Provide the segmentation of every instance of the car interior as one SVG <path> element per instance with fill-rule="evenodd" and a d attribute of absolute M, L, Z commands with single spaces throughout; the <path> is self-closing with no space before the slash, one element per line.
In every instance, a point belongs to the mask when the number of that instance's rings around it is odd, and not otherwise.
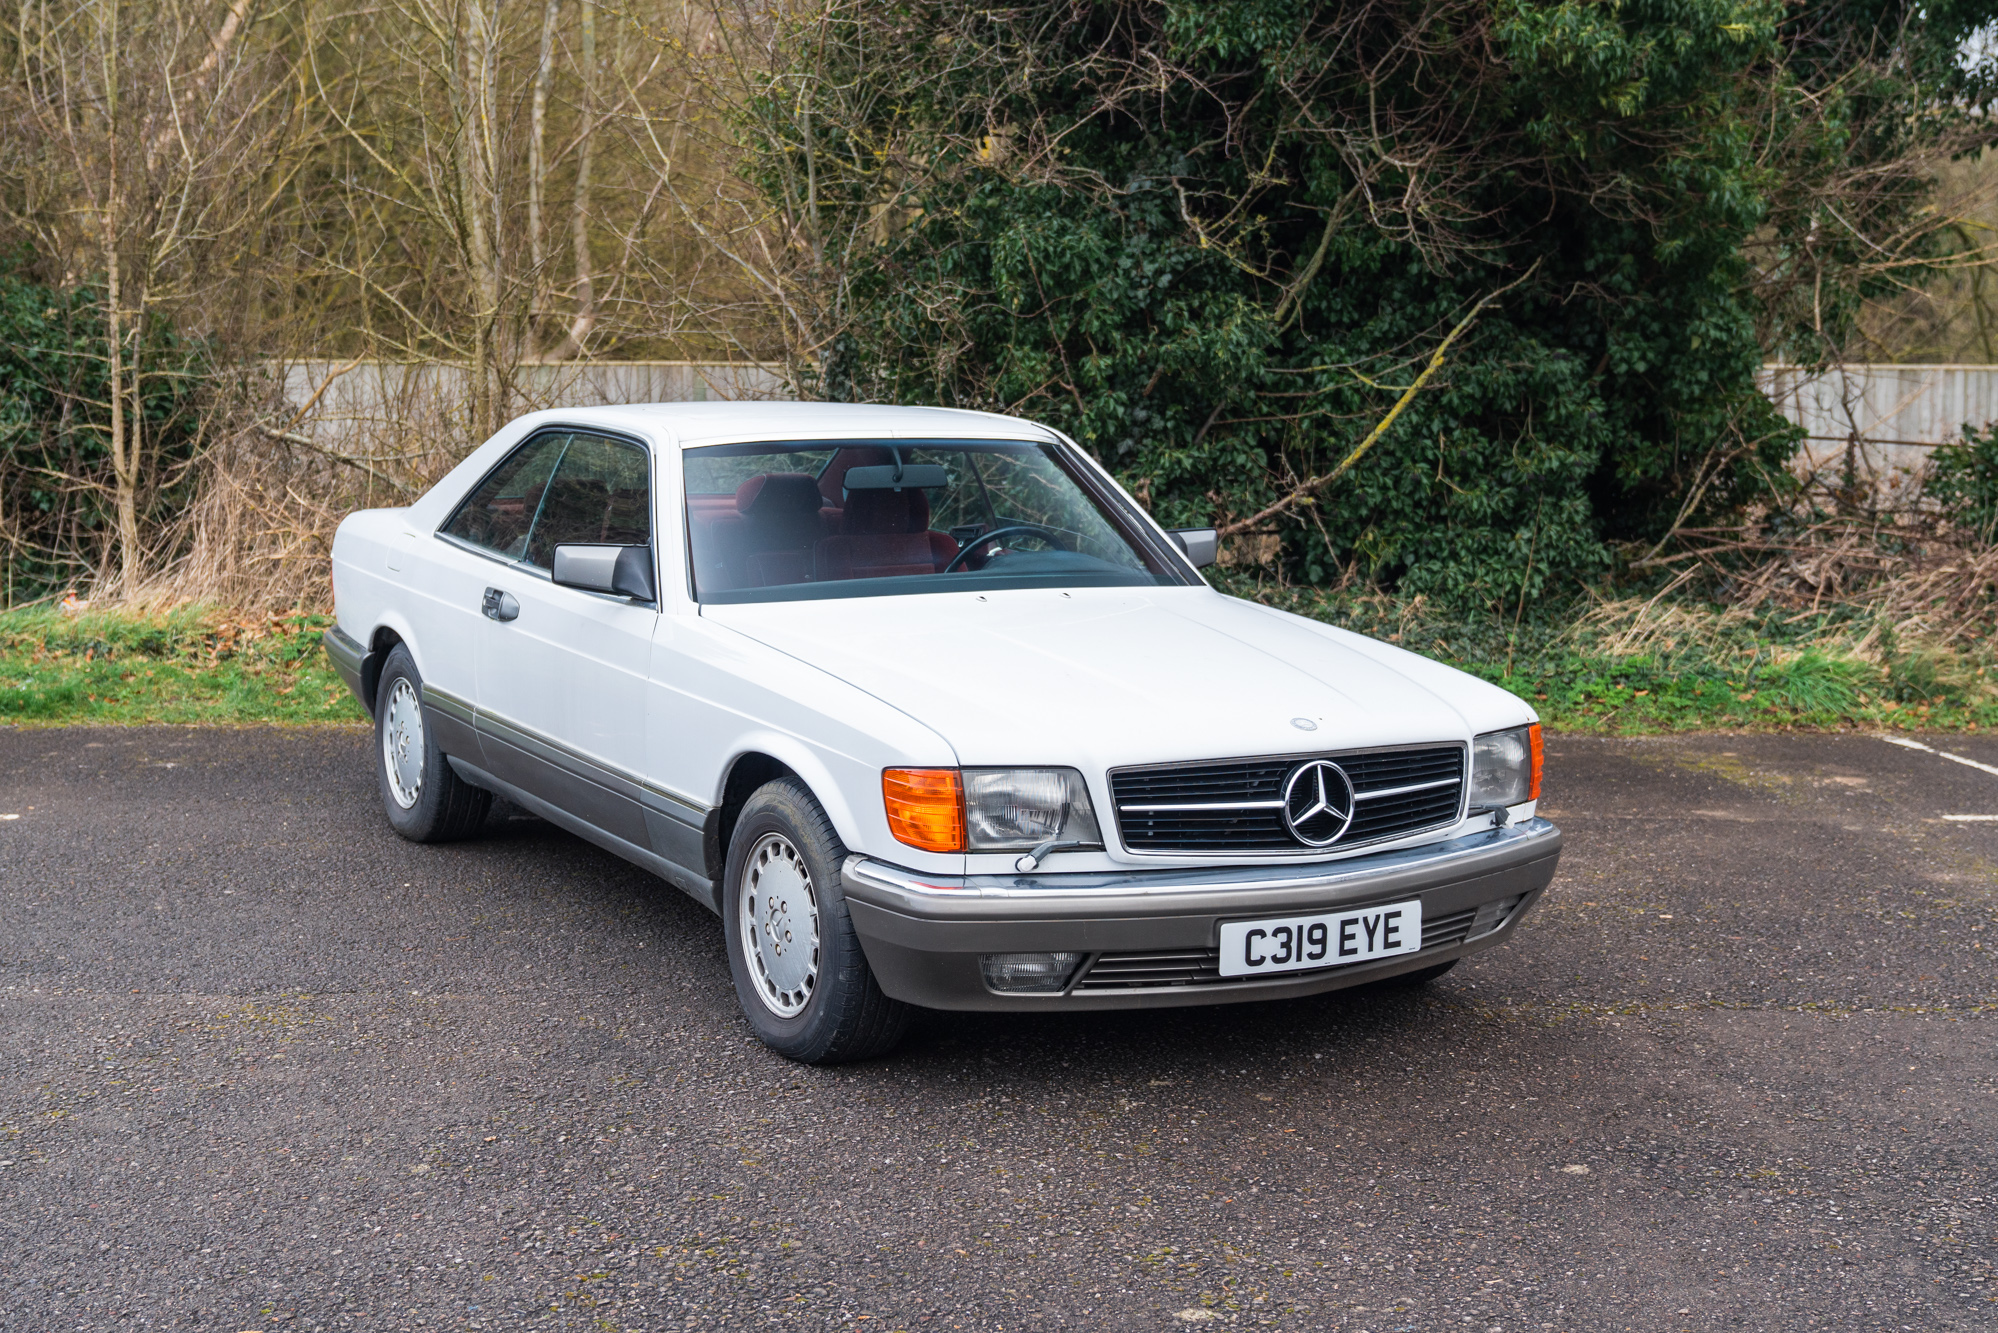
<path fill-rule="evenodd" d="M 817 477 L 801 472 L 763 472 L 744 479 L 732 494 L 690 495 L 687 502 L 695 533 L 696 577 L 702 589 L 717 591 L 823 581 L 943 572 L 960 553 L 960 543 L 949 533 L 933 530 L 930 500 L 924 484 L 847 487 L 848 474 L 855 468 L 879 469 L 893 466 L 896 460 L 885 446 L 839 448 Z M 910 476 L 912 482 L 929 481 L 928 476 Z"/>
<path fill-rule="evenodd" d="M 650 540 L 649 491 L 645 453 L 634 446 L 587 435 L 550 435 L 534 442 L 497 470 L 461 508 L 444 531 L 509 558 L 522 559 L 543 569 L 552 567 L 555 546 L 570 543 L 648 544 Z"/>

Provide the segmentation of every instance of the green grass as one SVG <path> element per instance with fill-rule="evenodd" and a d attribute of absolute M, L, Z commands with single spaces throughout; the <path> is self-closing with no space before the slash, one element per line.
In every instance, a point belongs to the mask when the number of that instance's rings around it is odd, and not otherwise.
<path fill-rule="evenodd" d="M 1343 595 L 1315 590 L 1260 588 L 1238 582 L 1230 591 L 1420 651 L 1513 691 L 1532 701 L 1551 730 L 1628 735 L 1697 730 L 1904 729 L 1973 731 L 1998 726 L 1998 669 L 1988 651 L 1896 645 L 1894 637 L 1854 613 L 1751 613 L 1696 601 L 1571 603 L 1517 619 L 1456 614 L 1375 594 Z"/>
<path fill-rule="evenodd" d="M 319 639 L 331 618 L 313 614 L 249 618 L 192 606 L 162 613 L 90 612 L 71 614 L 49 607 L 0 613 L 0 725 L 181 724 L 234 725 L 353 724 L 365 716 L 326 658 Z"/>
<path fill-rule="evenodd" d="M 1851 613 L 1753 615 L 1695 601 L 1576 604 L 1509 619 L 1458 614 L 1382 595 L 1271 588 L 1223 578 L 1226 590 L 1393 642 L 1457 666 L 1529 698 L 1552 730 L 1613 734 L 1651 734 L 1695 730 L 1867 729 L 1978 730 L 1998 726 L 1998 668 L 1986 653 L 1901 646 Z M 319 639 L 330 618 L 304 614 L 249 619 L 210 609 L 186 608 L 159 614 L 65 612 L 43 608 L 0 613 L 0 725 L 173 724 L 244 725 L 354 724 L 365 717 L 324 656 Z"/>

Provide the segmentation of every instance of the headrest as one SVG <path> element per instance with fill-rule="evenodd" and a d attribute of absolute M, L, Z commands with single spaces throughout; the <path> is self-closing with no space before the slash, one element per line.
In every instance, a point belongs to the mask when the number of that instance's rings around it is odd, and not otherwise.
<path fill-rule="evenodd" d="M 837 451 L 819 476 L 819 484 L 826 506 L 837 509 L 843 507 L 844 481 L 847 471 L 853 467 L 886 464 L 892 460 L 888 448 L 877 446 L 846 446 Z"/>
<path fill-rule="evenodd" d="M 929 528 L 930 508 L 925 491 L 914 487 L 900 491 L 871 489 L 848 491 L 841 527 L 846 535 L 887 535 L 925 532 Z"/>
<path fill-rule="evenodd" d="M 821 505 L 820 491 L 814 477 L 801 473 L 770 473 L 751 477 L 740 485 L 736 492 L 736 509 L 746 515 L 810 514 L 815 516 Z"/>

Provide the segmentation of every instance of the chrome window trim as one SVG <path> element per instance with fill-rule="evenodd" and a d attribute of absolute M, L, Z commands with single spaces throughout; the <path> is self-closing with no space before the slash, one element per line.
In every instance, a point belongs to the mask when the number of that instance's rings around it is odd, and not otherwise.
<path fill-rule="evenodd" d="M 549 422 L 537 428 L 492 465 L 453 502 L 449 511 L 430 535 L 514 571 L 530 574 L 552 583 L 552 573 L 522 560 L 508 557 L 445 531 L 467 502 L 492 475 L 522 451 L 550 433 L 584 434 L 637 447 L 647 458 L 647 515 L 653 539 L 648 543 L 654 564 L 653 587 L 662 588 L 659 545 L 661 484 L 659 452 L 643 437 L 601 427 Z M 658 602 L 639 602 L 634 599 L 611 598 L 631 604 L 658 607 Z"/>
<path fill-rule="evenodd" d="M 1053 450 L 1060 470 L 1103 509 L 1111 511 L 1111 525 L 1121 537 L 1161 564 L 1170 582 L 1151 586 L 1206 586 L 1206 582 L 1171 540 L 1160 541 L 1157 522 L 1130 503 L 1114 486 L 1105 486 L 1094 461 L 1067 437 L 1053 431 L 1054 439 L 1019 436 L 957 436 L 922 434 L 873 434 L 850 437 L 781 437 L 686 445 L 680 450 L 681 468 L 678 482 L 681 510 L 679 516 L 686 561 L 689 598 L 698 605 L 727 605 L 737 603 L 705 602 L 698 593 L 693 550 L 690 500 L 694 495 L 713 496 L 727 492 L 691 492 L 686 488 L 686 456 L 707 449 L 796 445 L 800 453 L 814 447 L 830 445 L 835 453 L 842 447 L 871 444 L 911 447 L 966 445 L 1022 445 Z M 890 595 L 923 595 L 918 593 L 899 593 Z"/>

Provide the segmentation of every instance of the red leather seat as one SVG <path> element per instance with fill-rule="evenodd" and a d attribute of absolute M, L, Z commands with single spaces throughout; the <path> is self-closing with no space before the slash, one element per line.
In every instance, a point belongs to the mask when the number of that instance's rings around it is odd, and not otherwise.
<path fill-rule="evenodd" d="M 847 492 L 841 534 L 818 541 L 813 552 L 813 575 L 818 581 L 937 573 L 959 552 L 958 544 L 946 534 L 929 530 L 930 508 L 923 489 L 912 487 L 904 490 L 866 489 Z"/>
<path fill-rule="evenodd" d="M 737 489 L 736 505 L 743 527 L 723 539 L 738 543 L 737 561 L 741 586 L 762 587 L 803 582 L 811 578 L 814 546 L 826 532 L 817 480 L 803 473 L 769 473 L 750 478 Z"/>

